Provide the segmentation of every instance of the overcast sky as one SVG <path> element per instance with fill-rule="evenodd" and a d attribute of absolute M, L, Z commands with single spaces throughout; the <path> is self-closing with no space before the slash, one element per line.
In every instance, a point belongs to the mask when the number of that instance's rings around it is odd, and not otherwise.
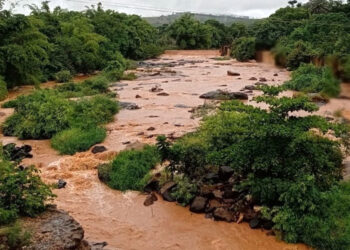
<path fill-rule="evenodd" d="M 288 0 L 105 0 L 107 1 L 102 0 L 101 2 L 106 9 L 113 9 L 122 12 L 144 16 L 152 16 L 167 15 L 176 12 L 186 11 L 203 13 L 218 14 L 231 14 L 254 17 L 258 18 L 267 17 L 280 7 L 286 7 Z M 87 7 L 100 1 L 90 0 L 50 0 L 50 7 L 58 6 L 72 10 L 83 10 Z M 31 4 L 35 4 L 40 5 L 41 0 L 5 0 L 5 5 L 8 9 L 11 3 L 18 2 L 14 10 L 15 12 L 28 13 L 28 8 L 24 6 Z M 307 0 L 299 0 L 299 2 L 307 2 Z"/>

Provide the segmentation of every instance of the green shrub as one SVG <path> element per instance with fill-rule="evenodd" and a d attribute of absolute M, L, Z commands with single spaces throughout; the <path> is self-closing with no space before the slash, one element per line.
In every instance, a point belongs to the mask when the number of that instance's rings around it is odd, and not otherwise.
<path fill-rule="evenodd" d="M 70 127 L 75 127 L 84 128 L 84 129 L 93 127 L 113 121 L 114 115 L 118 112 L 119 108 L 117 103 L 109 98 L 101 95 L 99 95 L 89 98 L 83 98 L 74 102 L 71 106 L 70 112 L 68 115 L 69 123 Z"/>
<path fill-rule="evenodd" d="M 33 217 L 44 211 L 46 207 L 45 203 L 53 198 L 54 196 L 48 186 L 43 183 L 38 174 L 38 171 L 32 166 L 24 168 L 17 166 L 12 163 L 5 160 L 1 152 L 0 173 L 0 225 L 12 222 L 19 216 L 29 216 Z"/>
<path fill-rule="evenodd" d="M 5 135 L 16 136 L 20 139 L 46 139 L 51 138 L 54 134 L 67 128 L 69 124 L 68 119 L 68 114 L 71 109 L 70 101 L 61 98 L 48 90 L 39 90 L 28 96 L 19 96 L 16 100 L 4 105 L 6 107 L 10 106 L 15 108 L 15 114 L 9 117 L 4 123 L 2 128 Z"/>
<path fill-rule="evenodd" d="M 318 67 L 311 64 L 302 64 L 298 69 L 293 72 L 292 71 L 291 80 L 285 83 L 286 87 L 293 90 L 305 92 L 310 93 L 320 93 L 326 95 L 330 97 L 335 97 L 339 95 L 340 91 L 340 82 L 334 76 L 331 70 L 327 67 Z"/>
<path fill-rule="evenodd" d="M 235 58 L 239 61 L 243 61 L 241 62 L 247 61 L 251 59 L 254 59 L 256 51 L 255 45 L 256 47 L 255 38 L 253 37 L 242 37 L 237 39 L 233 42 L 231 56 Z"/>
<path fill-rule="evenodd" d="M 150 170 L 154 168 L 160 161 L 160 156 L 155 146 L 146 146 L 141 150 L 136 150 L 124 151 L 120 152 L 112 162 L 112 167 L 109 179 L 108 185 L 113 188 L 123 191 L 130 190 L 141 190 L 145 185 L 150 178 L 149 174 Z"/>
<path fill-rule="evenodd" d="M 106 78 L 111 81 L 117 81 L 121 79 L 123 75 L 123 72 L 126 70 L 127 66 L 127 62 L 121 53 L 117 52 L 115 58 L 115 60 L 109 62 L 107 66 L 104 68 L 103 73 Z"/>
<path fill-rule="evenodd" d="M 57 150 L 62 154 L 72 155 L 77 152 L 82 152 L 88 150 L 92 146 L 98 143 L 100 143 L 105 139 L 106 135 L 106 129 L 98 127 L 93 128 L 82 129 L 78 128 L 73 128 L 65 130 L 57 134 L 52 138 L 51 143 L 52 147 Z"/>
<path fill-rule="evenodd" d="M 285 193 L 283 197 L 284 204 L 281 208 L 273 210 L 273 220 L 275 224 L 274 229 L 284 233 L 279 236 L 284 240 L 292 243 L 299 242 L 303 242 L 318 249 L 330 249 L 341 250 L 349 249 L 350 245 L 350 214 L 349 210 L 350 204 L 350 183 L 348 182 L 335 187 L 331 191 L 321 192 L 317 191 L 313 182 L 313 177 L 305 177 L 303 181 L 298 181 L 298 183 L 292 184 L 289 191 Z"/>
<path fill-rule="evenodd" d="M 19 223 L 15 223 L 17 224 L 0 229 L 0 238 L 2 238 L 5 240 L 0 242 L 0 249 L 21 249 L 26 246 L 30 245 L 31 241 L 30 242 L 31 237 L 31 233 L 27 230 L 23 229 Z"/>
<path fill-rule="evenodd" d="M 61 83 L 65 82 L 69 82 L 73 77 L 70 71 L 68 70 L 63 70 L 61 71 L 60 71 L 55 74 L 55 78 L 57 82 Z"/>
<path fill-rule="evenodd" d="M 349 216 L 350 212 L 349 195 L 350 188 L 346 186 L 347 193 L 336 191 L 342 176 L 343 149 L 347 149 L 350 141 L 349 128 L 345 125 L 328 122 L 325 118 L 313 115 L 307 116 L 293 116 L 294 111 L 313 112 L 319 109 L 305 96 L 291 97 L 278 97 L 284 87 L 261 87 L 264 95 L 254 98 L 259 103 L 264 102 L 269 109 L 264 109 L 246 105 L 237 101 L 230 101 L 222 103 L 217 114 L 207 117 L 197 131 L 188 135 L 171 146 L 169 157 L 171 164 L 176 167 L 172 169 L 174 174 L 184 174 L 192 184 L 199 183 L 205 174 L 212 168 L 223 166 L 230 166 L 234 171 L 233 177 L 235 189 L 245 195 L 251 195 L 255 205 L 264 206 L 269 212 L 264 215 L 274 222 L 276 233 L 289 242 L 304 242 L 320 249 L 349 249 L 350 245 L 349 236 L 350 225 Z M 332 130 L 336 140 L 331 139 L 324 134 Z M 181 194 L 187 193 L 181 190 Z M 335 199 L 341 200 L 335 203 Z"/>
<path fill-rule="evenodd" d="M 6 99 L 8 94 L 7 85 L 6 83 L 0 75 L 0 101 L 2 101 Z"/>
<path fill-rule="evenodd" d="M 177 202 L 183 206 L 186 206 L 192 201 L 196 194 L 197 190 L 197 185 L 192 183 L 191 182 L 188 177 L 178 176 L 174 177 L 174 182 L 177 184 L 175 188 L 171 193 L 171 195 Z"/>

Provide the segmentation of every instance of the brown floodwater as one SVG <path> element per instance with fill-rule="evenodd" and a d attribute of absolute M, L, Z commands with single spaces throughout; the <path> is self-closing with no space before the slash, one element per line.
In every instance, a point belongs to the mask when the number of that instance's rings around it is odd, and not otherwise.
<path fill-rule="evenodd" d="M 158 59 L 149 61 L 154 64 L 151 68 L 145 66 L 138 68 L 136 72 L 140 77 L 133 81 L 123 81 L 110 89 L 118 93 L 120 102 L 135 102 L 142 109 L 134 110 L 121 110 L 115 117 L 115 121 L 107 125 L 108 135 L 103 144 L 109 151 L 95 155 L 90 152 L 79 153 L 73 156 L 61 156 L 51 148 L 48 140 L 35 141 L 31 140 L 20 141 L 12 137 L 1 137 L 3 143 L 15 142 L 19 144 L 29 144 L 33 146 L 34 159 L 24 159 L 24 164 L 36 164 L 41 171 L 42 179 L 51 184 L 62 178 L 68 182 L 66 189 L 55 190 L 57 197 L 55 201 L 59 208 L 66 210 L 83 225 L 87 240 L 108 242 L 108 249 L 200 249 L 265 250 L 285 250 L 308 249 L 303 244 L 287 244 L 267 235 L 264 230 L 251 230 L 247 224 L 217 222 L 204 218 L 204 215 L 192 214 L 189 210 L 173 203 L 168 203 L 160 199 L 151 207 L 144 207 L 145 196 L 136 192 L 123 193 L 109 188 L 98 180 L 96 167 L 101 163 L 106 162 L 123 149 L 144 143 L 154 143 L 156 135 L 163 134 L 176 138 L 196 129 L 200 123 L 199 119 L 192 119 L 189 109 L 205 103 L 198 95 L 217 89 L 238 91 L 245 86 L 256 83 L 248 79 L 252 77 L 265 77 L 268 84 L 280 84 L 289 78 L 289 71 L 275 67 L 270 61 L 240 63 L 234 60 L 218 61 L 211 58 L 219 55 L 219 51 L 168 51 Z M 344 108 L 344 112 L 349 112 L 349 103 L 344 99 L 337 99 L 322 107 L 321 113 L 332 112 L 340 107 Z M 169 96 L 160 96 L 149 90 L 157 86 Z M 12 110 L 1 109 L 1 122 L 11 114 Z M 242 74 L 237 77 L 227 76 L 227 69 Z M 167 68 L 167 63 L 176 63 L 175 67 Z M 254 91 L 249 100 L 258 93 Z"/>

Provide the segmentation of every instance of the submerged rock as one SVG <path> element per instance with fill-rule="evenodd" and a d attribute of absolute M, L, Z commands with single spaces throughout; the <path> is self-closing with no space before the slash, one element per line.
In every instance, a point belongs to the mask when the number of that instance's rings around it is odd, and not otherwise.
<path fill-rule="evenodd" d="M 227 73 L 228 76 L 240 76 L 240 73 L 236 72 L 235 72 L 228 70 Z"/>
<path fill-rule="evenodd" d="M 154 204 L 154 202 L 158 200 L 157 196 L 153 193 L 152 193 L 148 195 L 145 200 L 143 204 L 145 205 L 143 206 L 150 206 Z"/>
<path fill-rule="evenodd" d="M 60 189 L 65 188 L 67 184 L 67 182 L 65 180 L 61 179 L 59 179 L 57 184 L 57 188 Z"/>
<path fill-rule="evenodd" d="M 137 104 L 129 102 L 119 102 L 120 107 L 123 109 L 132 110 L 136 110 L 141 108 L 137 105 Z"/>
<path fill-rule="evenodd" d="M 101 153 L 107 151 L 107 148 L 104 146 L 94 146 L 91 151 L 93 154 Z"/>
<path fill-rule="evenodd" d="M 238 92 L 230 92 L 221 90 L 217 90 L 215 91 L 211 91 L 201 95 L 200 98 L 204 99 L 217 100 L 232 100 L 236 99 L 241 100 L 248 100 L 248 96 L 246 93 Z"/>

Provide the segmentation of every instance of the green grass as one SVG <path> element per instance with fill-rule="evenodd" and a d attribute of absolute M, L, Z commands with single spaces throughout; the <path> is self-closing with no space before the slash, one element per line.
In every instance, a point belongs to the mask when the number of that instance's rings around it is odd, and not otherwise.
<path fill-rule="evenodd" d="M 92 146 L 103 141 L 106 136 L 106 129 L 98 127 L 93 128 L 86 129 L 74 128 L 68 129 L 61 132 L 57 134 L 52 138 L 51 143 L 52 147 L 57 150 L 62 154 L 72 155 L 77 152 L 82 152 L 88 150 Z"/>
<path fill-rule="evenodd" d="M 149 172 L 160 162 L 160 155 L 155 146 L 146 146 L 141 150 L 134 150 L 124 151 L 118 154 L 112 163 L 112 167 L 108 169 L 110 171 L 108 180 L 109 180 L 107 184 L 111 187 L 122 191 L 131 190 L 142 190 L 142 189 L 150 178 Z M 106 172 L 102 174 L 106 177 Z"/>

